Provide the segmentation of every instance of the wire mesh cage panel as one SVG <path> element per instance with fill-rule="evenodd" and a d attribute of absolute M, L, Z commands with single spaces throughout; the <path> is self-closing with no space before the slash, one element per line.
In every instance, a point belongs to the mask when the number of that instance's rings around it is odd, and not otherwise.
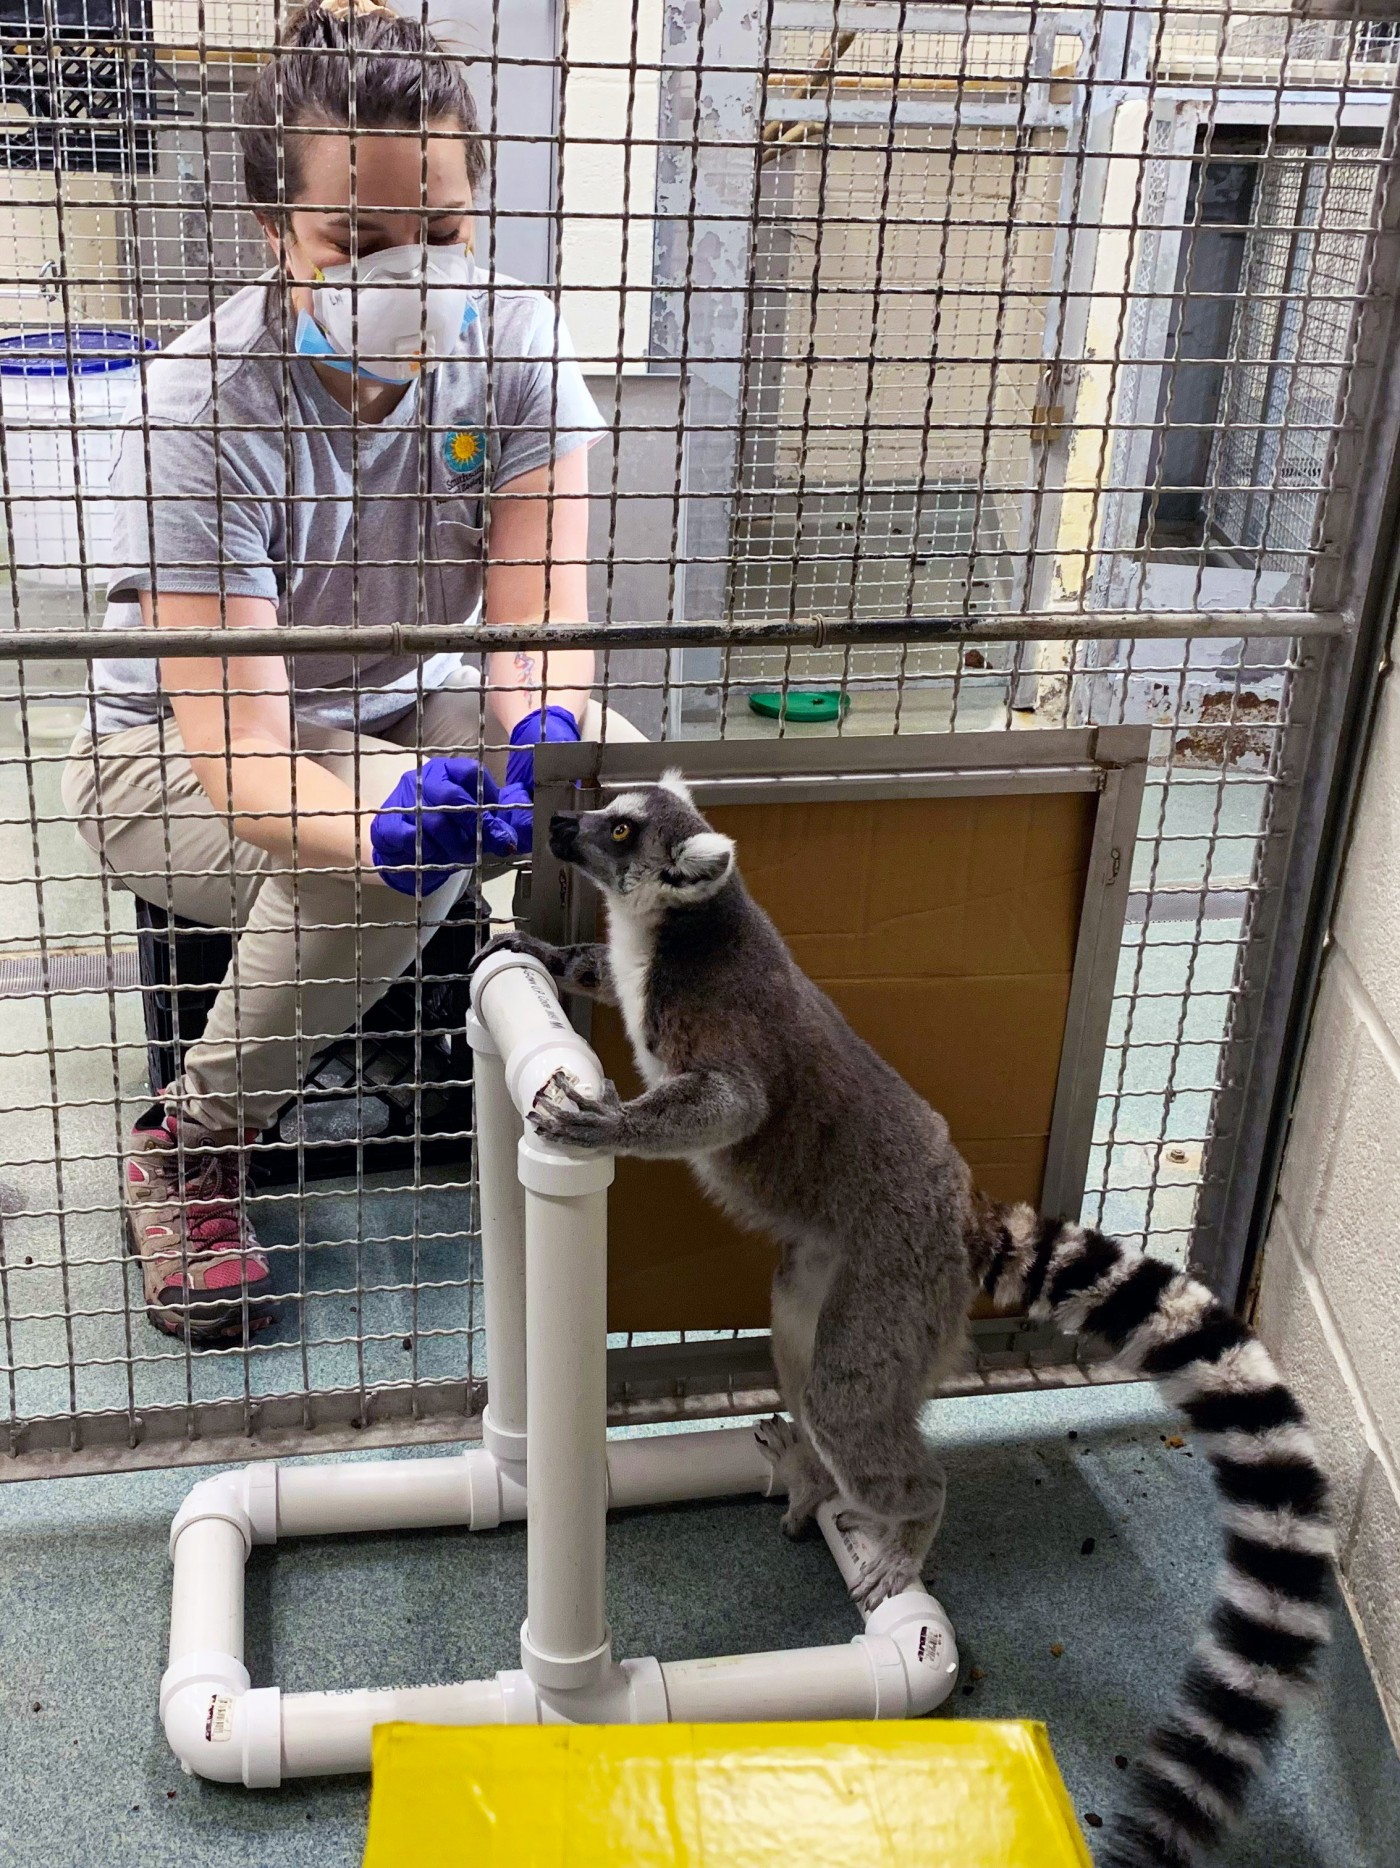
<path fill-rule="evenodd" d="M 1329 788 L 1347 743 L 1349 686 L 1375 646 L 1397 420 L 1395 129 L 1400 23 L 1331 3 L 1020 5 L 985 0 L 325 0 L 0 0 L 0 579 L 0 1106 L 0 1378 L 6 1475 L 467 1432 L 485 1395 L 466 976 L 480 942 L 521 912 L 530 886 L 532 746 L 539 736 L 697 741 L 769 743 L 950 733 L 1003 735 L 1008 769 L 1043 729 L 1150 728 L 1151 750 L 1082 1213 L 1240 1297 L 1246 1288 Z M 769 1384 L 762 1343 L 700 1333 L 616 1342 L 614 1407 L 631 1418 L 758 1406 Z M 1008 1322 L 983 1329 L 976 1383 L 1085 1379 L 1064 1350 Z"/>
<path fill-rule="evenodd" d="M 973 130 L 958 147 L 938 125 L 834 125 L 829 141 L 770 142 L 763 163 L 743 421 L 743 451 L 731 607 L 735 616 L 759 618 L 846 612 L 894 618 L 914 610 L 972 613 L 1007 608 L 1015 590 L 1010 543 L 1018 537 L 1033 448 L 1028 421 L 1041 377 L 1040 341 L 1054 261 L 1055 219 L 1064 163 L 1053 131 L 1019 145 L 1014 128 Z M 891 655 L 873 649 L 850 672 L 866 679 L 895 671 Z M 905 674 L 939 666 L 939 651 L 923 652 Z M 931 373 L 929 336 L 935 332 L 947 362 Z M 793 673 L 815 678 L 822 667 L 808 656 Z M 763 679 L 764 665 L 744 663 L 742 673 Z"/>
<path fill-rule="evenodd" d="M 1312 546 L 1328 454 L 1328 439 L 1344 389 L 1351 306 L 1362 283 L 1375 181 L 1373 164 L 1364 158 L 1327 160 L 1327 147 L 1311 139 L 1277 149 L 1267 165 L 1258 167 L 1240 277 L 1245 302 L 1224 393 L 1224 422 L 1214 443 L 1219 457 L 1212 469 L 1213 508 L 1203 516 L 1209 536 L 1236 553 L 1256 553 L 1259 569 L 1296 573 Z"/>

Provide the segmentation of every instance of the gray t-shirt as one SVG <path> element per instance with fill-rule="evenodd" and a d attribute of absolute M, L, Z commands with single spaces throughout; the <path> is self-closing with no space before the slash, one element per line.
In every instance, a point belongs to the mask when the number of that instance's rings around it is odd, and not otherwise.
<path fill-rule="evenodd" d="M 275 601 L 279 623 L 347 628 L 358 622 L 470 623 L 479 613 L 483 583 L 483 503 L 494 489 L 594 439 L 602 424 L 554 307 L 541 295 L 477 273 L 456 354 L 411 386 L 385 421 L 355 426 L 304 357 L 289 356 L 291 315 L 284 322 L 273 285 L 259 281 L 225 302 L 210 319 L 184 333 L 148 365 L 145 411 L 138 395 L 128 412 L 110 483 L 117 499 L 116 560 L 123 568 L 110 580 L 104 627 L 139 627 L 141 590 L 259 596 Z M 403 714 L 417 689 L 440 687 L 463 662 L 460 654 L 360 658 L 354 693 L 354 658 L 343 652 L 288 658 L 296 716 L 325 725 L 374 727 Z M 98 734 L 148 723 L 169 709 L 158 692 L 154 660 L 105 658 L 93 662 Z"/>

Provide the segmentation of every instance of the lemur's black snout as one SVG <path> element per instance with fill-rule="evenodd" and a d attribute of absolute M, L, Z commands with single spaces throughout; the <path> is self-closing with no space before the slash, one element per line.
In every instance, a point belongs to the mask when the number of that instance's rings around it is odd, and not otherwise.
<path fill-rule="evenodd" d="M 574 860 L 579 832 L 579 818 L 576 814 L 556 813 L 551 816 L 549 831 L 550 850 L 557 859 L 568 862 Z"/>

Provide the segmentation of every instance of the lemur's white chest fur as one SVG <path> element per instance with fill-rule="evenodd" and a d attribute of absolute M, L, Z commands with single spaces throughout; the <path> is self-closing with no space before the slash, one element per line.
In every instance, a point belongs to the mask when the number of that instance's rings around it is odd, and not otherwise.
<path fill-rule="evenodd" d="M 668 860 L 654 873 L 635 880 L 629 893 L 608 893 L 608 953 L 613 984 L 638 1069 L 650 1089 L 668 1076 L 667 1067 L 648 1048 L 645 1035 L 649 976 L 659 927 L 669 907 L 701 905 L 723 886 L 734 865 L 734 844 L 729 838 L 706 828 L 690 834 L 668 851 Z M 621 820 L 645 811 L 647 800 L 644 793 L 625 793 L 612 800 L 608 815 Z M 658 782 L 689 806 L 694 803 L 678 772 L 667 772 Z"/>
<path fill-rule="evenodd" d="M 650 1088 L 667 1075 L 664 1065 L 650 1052 L 645 1041 L 646 998 L 647 980 L 652 955 L 657 914 L 613 899 L 609 906 L 609 931 L 608 946 L 610 969 L 623 1020 L 639 1072 Z"/>

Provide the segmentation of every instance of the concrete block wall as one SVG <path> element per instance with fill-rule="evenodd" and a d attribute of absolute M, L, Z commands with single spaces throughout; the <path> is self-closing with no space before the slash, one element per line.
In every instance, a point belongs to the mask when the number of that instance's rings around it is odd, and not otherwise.
<path fill-rule="evenodd" d="M 1382 703 L 1308 1047 L 1263 1268 L 1257 1324 L 1312 1417 L 1335 1488 L 1342 1579 L 1394 1732 L 1400 1746 L 1400 683 L 1391 678 Z"/>

